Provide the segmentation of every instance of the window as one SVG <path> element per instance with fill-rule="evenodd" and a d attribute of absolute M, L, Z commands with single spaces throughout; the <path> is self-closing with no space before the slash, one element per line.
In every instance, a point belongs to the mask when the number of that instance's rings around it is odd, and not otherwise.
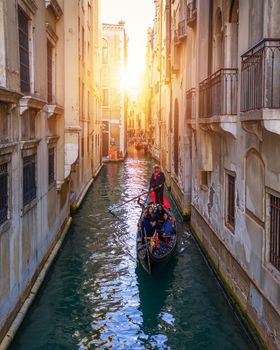
<path fill-rule="evenodd" d="M 0 102 L 0 143 L 3 142 L 8 142 L 9 140 L 9 117 L 8 108 L 8 104 Z"/>
<path fill-rule="evenodd" d="M 8 218 L 8 163 L 5 163 L 0 165 L 0 224 L 4 223 Z"/>
<path fill-rule="evenodd" d="M 48 151 L 48 184 L 50 185 L 54 183 L 55 179 L 55 157 L 54 148 L 50 148 Z"/>
<path fill-rule="evenodd" d="M 30 110 L 26 111 L 22 117 L 23 118 L 22 127 L 22 140 L 28 140 L 35 139 L 36 135 L 36 133 L 35 120 L 37 111 L 34 109 L 28 109 Z"/>
<path fill-rule="evenodd" d="M 35 155 L 31 155 L 23 158 L 23 205 L 26 205 L 31 202 L 35 197 L 36 199 L 36 178 L 35 174 L 36 166 L 36 162 Z"/>
<path fill-rule="evenodd" d="M 24 12 L 19 8 L 18 11 L 18 21 L 19 41 L 19 45 L 20 67 L 20 83 L 21 91 L 26 93 L 31 91 L 30 90 L 30 76 L 29 53 L 29 28 L 28 18 Z"/>
<path fill-rule="evenodd" d="M 86 62 L 85 61 L 85 31 L 83 26 L 82 28 L 82 40 L 81 38 L 82 42 L 82 49 L 81 47 L 82 51 L 82 63 Z"/>
<path fill-rule="evenodd" d="M 88 1 L 88 24 L 91 28 L 92 20 L 92 7 L 90 3 Z"/>
<path fill-rule="evenodd" d="M 275 197 L 277 196 L 270 195 L 270 261 L 280 272 L 280 197 Z"/>
<path fill-rule="evenodd" d="M 227 174 L 227 205 L 226 222 L 230 227 L 234 228 L 235 224 L 235 176 L 230 174 Z"/>
<path fill-rule="evenodd" d="M 203 188 L 207 190 L 208 188 L 208 172 L 206 171 L 201 171 L 200 178 L 200 183 Z"/>
<path fill-rule="evenodd" d="M 48 103 L 51 104 L 53 99 L 53 64 L 52 59 L 53 53 L 53 49 L 52 45 L 48 39 L 47 41 L 47 79 L 48 97 Z"/>
<path fill-rule="evenodd" d="M 102 64 L 108 64 L 108 42 L 104 39 L 102 39 Z"/>
<path fill-rule="evenodd" d="M 108 107 L 109 105 L 109 89 L 103 89 L 102 92 L 102 104 L 104 107 Z"/>

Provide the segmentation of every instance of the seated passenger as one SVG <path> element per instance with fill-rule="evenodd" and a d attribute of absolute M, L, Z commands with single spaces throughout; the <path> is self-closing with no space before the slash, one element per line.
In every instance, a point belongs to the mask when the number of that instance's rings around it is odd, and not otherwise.
<path fill-rule="evenodd" d="M 155 215 L 155 219 L 157 222 L 157 227 L 160 231 L 164 222 L 164 213 L 166 213 L 166 212 L 162 205 L 160 203 L 157 207 L 157 209 Z"/>
<path fill-rule="evenodd" d="M 149 221 L 151 220 L 144 220 L 143 223 L 143 234 L 144 238 L 146 233 L 147 238 L 148 238 L 152 237 L 155 232 L 156 228 L 156 222 L 155 220 Z"/>
<path fill-rule="evenodd" d="M 163 237 L 166 236 L 170 236 L 172 234 L 173 230 L 173 226 L 168 214 L 165 211 L 164 216 L 164 222 L 162 228 L 162 233 Z"/>
<path fill-rule="evenodd" d="M 150 221 L 153 220 L 155 220 L 155 214 L 152 206 L 151 205 L 148 209 L 148 217 Z"/>
<path fill-rule="evenodd" d="M 143 219 L 141 224 L 142 228 L 142 241 L 144 241 L 145 237 L 145 236 L 149 237 L 153 236 L 154 233 L 156 228 L 156 222 L 153 217 L 152 219 L 151 216 L 151 215 L 148 210 L 145 210 L 143 214 Z"/>

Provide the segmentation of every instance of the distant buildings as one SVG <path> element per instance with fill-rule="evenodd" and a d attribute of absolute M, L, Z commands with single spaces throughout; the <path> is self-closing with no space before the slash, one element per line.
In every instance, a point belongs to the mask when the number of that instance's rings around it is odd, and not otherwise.
<path fill-rule="evenodd" d="M 157 0 L 154 25 L 148 37 L 147 65 L 147 79 L 150 83 L 150 91 L 146 99 L 146 117 L 150 119 L 150 131 L 154 142 L 151 154 L 161 161 L 174 196 L 184 213 L 191 216 L 191 224 L 199 240 L 211 258 L 216 269 L 223 277 L 242 310 L 253 323 L 269 348 L 280 349 L 280 295 L 280 164 L 279 160 L 280 138 L 280 29 L 280 1 L 196 0 Z"/>
<path fill-rule="evenodd" d="M 114 159 L 124 159 L 127 151 L 127 101 L 125 81 L 127 54 L 127 39 L 124 21 L 117 24 L 103 24 L 102 31 L 102 112 L 102 155 L 105 160 Z"/>
<path fill-rule="evenodd" d="M 0 343 L 29 292 L 64 229 L 69 223 L 70 203 L 74 207 L 78 205 L 101 165 L 101 100 L 99 55 L 101 36 L 99 24 L 99 1 L 55 0 L 1 0 L 0 5 Z"/>

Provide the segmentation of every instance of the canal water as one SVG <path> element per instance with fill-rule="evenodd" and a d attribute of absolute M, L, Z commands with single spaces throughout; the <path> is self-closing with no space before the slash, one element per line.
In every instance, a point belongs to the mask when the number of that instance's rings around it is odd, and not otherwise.
<path fill-rule="evenodd" d="M 149 276 L 137 263 L 135 245 L 136 225 L 141 209 L 133 202 L 128 204 L 118 211 L 118 219 L 114 218 L 108 211 L 109 206 L 120 204 L 147 188 L 152 162 L 142 155 L 131 154 L 124 163 L 105 165 L 74 218 L 70 231 L 65 241 L 11 347 L 12 350 L 47 350 L 120 349 L 190 349 L 254 349 L 242 326 L 234 315 L 222 291 L 193 240 L 182 224 L 178 224 L 180 237 L 177 251 L 173 259 L 153 276 Z"/>

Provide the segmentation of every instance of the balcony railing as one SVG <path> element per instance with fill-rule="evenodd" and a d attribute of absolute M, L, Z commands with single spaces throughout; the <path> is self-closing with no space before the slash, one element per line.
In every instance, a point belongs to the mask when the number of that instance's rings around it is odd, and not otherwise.
<path fill-rule="evenodd" d="M 199 84 L 199 118 L 209 118 L 214 116 L 237 115 L 237 100 L 238 78 L 238 69 L 220 69 Z"/>
<path fill-rule="evenodd" d="M 194 88 L 190 89 L 186 92 L 186 120 L 187 124 L 195 120 L 195 105 L 196 89 Z"/>
<path fill-rule="evenodd" d="M 187 25 L 186 20 L 183 20 L 178 23 L 178 38 L 180 39 L 184 39 L 187 35 Z"/>
<path fill-rule="evenodd" d="M 193 26 L 196 21 L 197 15 L 197 9 L 196 0 L 192 0 L 187 6 L 187 25 L 192 26 Z"/>
<path fill-rule="evenodd" d="M 265 39 L 244 54 L 242 56 L 241 79 L 241 111 L 244 112 L 258 109 L 267 108 L 271 109 L 280 108 L 280 39 Z"/>

